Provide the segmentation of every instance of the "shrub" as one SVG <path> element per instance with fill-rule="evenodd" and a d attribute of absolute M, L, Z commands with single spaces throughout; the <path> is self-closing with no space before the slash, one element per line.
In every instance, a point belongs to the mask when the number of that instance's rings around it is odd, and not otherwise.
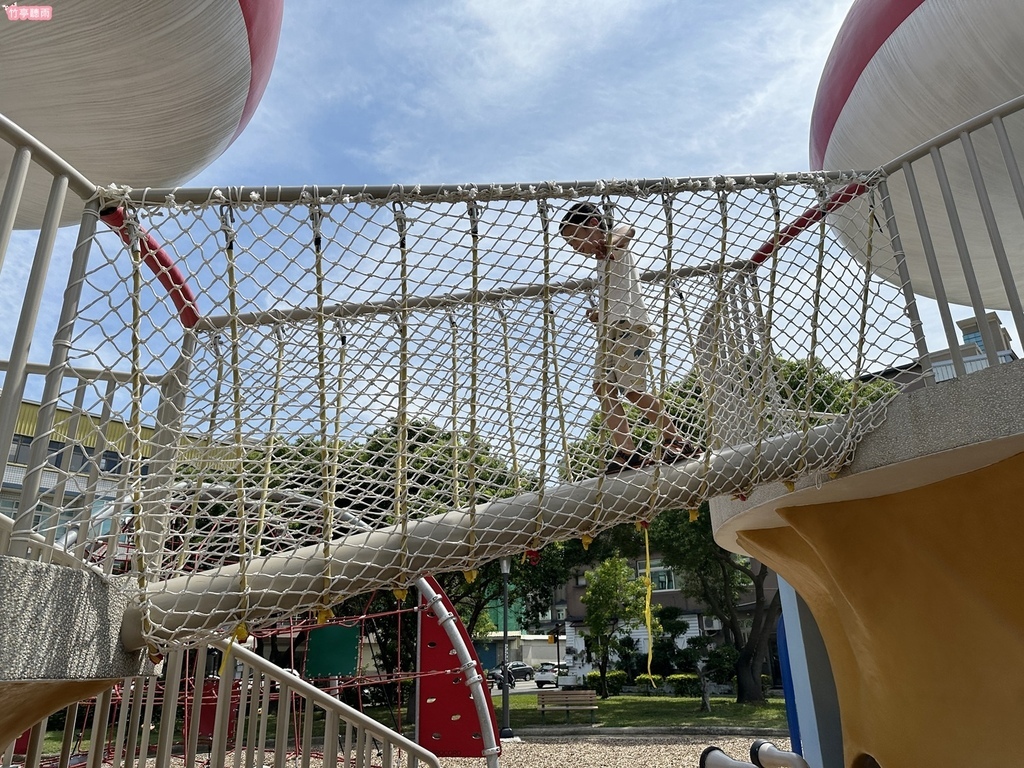
<path fill-rule="evenodd" d="M 609 696 L 615 696 L 621 694 L 622 688 L 626 684 L 628 679 L 626 673 L 620 670 L 609 670 L 606 676 L 606 680 Z M 600 695 L 602 692 L 600 677 L 599 671 L 591 671 L 585 675 L 585 684 L 587 688 L 597 691 Z"/>
<path fill-rule="evenodd" d="M 664 684 L 664 677 L 660 675 L 652 675 L 644 673 L 637 675 L 635 681 L 636 685 L 644 689 L 644 692 L 649 695 L 653 689 L 661 689 Z"/>
<path fill-rule="evenodd" d="M 701 689 L 699 676 L 694 673 L 677 673 L 669 676 L 666 681 L 673 689 L 674 695 L 678 696 L 693 697 L 699 697 L 701 694 Z"/>

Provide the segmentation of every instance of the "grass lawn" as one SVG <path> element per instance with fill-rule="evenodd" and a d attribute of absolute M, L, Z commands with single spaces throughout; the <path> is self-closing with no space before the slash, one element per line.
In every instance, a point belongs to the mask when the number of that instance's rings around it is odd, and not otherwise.
<path fill-rule="evenodd" d="M 732 697 L 712 697 L 711 712 L 700 712 L 700 698 L 661 696 L 641 696 L 621 695 L 597 701 L 598 709 L 594 719 L 596 724 L 608 727 L 730 726 L 758 728 L 787 728 L 787 723 L 784 703 L 781 699 L 772 699 L 760 706 L 737 704 Z M 531 726 L 555 726 L 565 724 L 565 713 L 548 713 L 544 724 L 541 719 L 541 714 L 536 708 L 536 695 L 517 695 L 510 697 L 510 724 L 512 728 Z M 569 717 L 572 724 L 590 724 L 590 712 L 570 712 Z M 498 722 L 502 722 L 501 699 L 495 696 L 494 701 Z"/>
<path fill-rule="evenodd" d="M 711 713 L 700 712 L 700 698 L 653 696 L 620 695 L 604 700 L 598 698 L 594 721 L 598 726 L 615 727 L 727 726 L 753 729 L 785 729 L 787 725 L 784 703 L 781 699 L 773 699 L 760 706 L 736 704 L 733 698 L 713 696 Z M 513 729 L 527 727 L 555 727 L 566 724 L 565 713 L 548 713 L 544 723 L 536 707 L 537 697 L 531 694 L 518 694 L 510 697 L 510 724 Z M 46 735 L 44 754 L 59 754 L 63 731 L 51 730 Z M 364 711 L 390 728 L 396 727 L 391 711 L 382 707 L 371 707 Z M 590 725 L 590 712 L 571 712 L 568 719 L 571 724 Z M 502 723 L 501 696 L 496 694 L 493 698 L 498 724 Z M 323 736 L 322 716 L 314 725 L 314 735 Z M 273 734 L 277 716 L 271 715 L 269 733 Z M 412 735 L 407 716 L 404 720 L 406 735 Z M 88 738 L 76 746 L 82 749 L 88 749 Z M 151 737 L 151 743 L 155 742 L 157 733 L 155 727 Z M 112 726 L 110 737 L 117 726 Z"/>

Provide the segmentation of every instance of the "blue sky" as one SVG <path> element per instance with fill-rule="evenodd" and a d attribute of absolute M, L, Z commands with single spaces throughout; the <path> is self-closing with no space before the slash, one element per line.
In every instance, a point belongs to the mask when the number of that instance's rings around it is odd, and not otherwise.
<path fill-rule="evenodd" d="M 818 79 L 850 0 L 794 0 L 706 2 L 702 0 L 481 1 L 340 3 L 326 0 L 288 0 L 276 64 L 262 103 L 243 135 L 191 184 L 362 184 L 529 181 L 702 175 L 806 170 L 809 120 Z"/>

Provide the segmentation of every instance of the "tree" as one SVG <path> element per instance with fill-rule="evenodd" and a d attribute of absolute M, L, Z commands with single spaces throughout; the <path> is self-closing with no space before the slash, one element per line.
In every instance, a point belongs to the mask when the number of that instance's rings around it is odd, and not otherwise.
<path fill-rule="evenodd" d="M 712 533 L 709 508 L 706 502 L 699 508 L 697 519 L 691 523 L 686 510 L 670 510 L 662 513 L 652 523 L 650 529 L 652 546 L 662 553 L 663 562 L 674 569 L 680 588 L 687 594 L 701 601 L 711 613 L 722 621 L 726 642 L 737 650 L 735 666 L 737 701 L 741 703 L 759 703 L 765 701 L 761 681 L 761 671 L 768 657 L 770 637 L 781 611 L 780 597 L 777 592 L 769 598 L 765 590 L 765 583 L 771 571 L 768 567 L 749 558 L 726 551 L 715 542 Z M 748 629 L 744 631 L 744 617 L 748 611 L 739 609 L 741 601 L 750 601 L 751 595 L 753 608 Z"/>
<path fill-rule="evenodd" d="M 646 601 L 646 586 L 642 580 L 636 578 L 625 558 L 615 557 L 606 560 L 586 573 L 587 589 L 582 600 L 587 609 L 585 623 L 588 630 L 591 652 L 597 656 L 602 698 L 608 698 L 607 675 L 610 660 L 620 643 L 619 635 L 643 624 Z"/>
<path fill-rule="evenodd" d="M 654 639 L 652 651 L 651 672 L 657 675 L 667 676 L 677 671 L 685 663 L 682 655 L 683 651 L 677 647 L 677 639 L 688 631 L 689 623 L 681 618 L 683 610 L 675 606 L 663 606 L 658 613 L 659 622 L 662 628 L 662 633 Z"/>
<path fill-rule="evenodd" d="M 539 617 L 552 607 L 553 590 L 565 584 L 574 573 L 616 556 L 634 557 L 643 552 L 643 542 L 633 525 L 621 525 L 604 531 L 586 546 L 578 539 L 550 543 L 541 550 L 536 564 L 513 570 L 511 598 L 523 607 L 521 618 L 525 626 L 540 627 Z"/>

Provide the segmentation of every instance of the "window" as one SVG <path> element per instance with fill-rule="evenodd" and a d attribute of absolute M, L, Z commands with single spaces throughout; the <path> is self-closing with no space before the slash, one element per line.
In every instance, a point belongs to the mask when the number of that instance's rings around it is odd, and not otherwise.
<path fill-rule="evenodd" d="M 17 510 L 19 505 L 19 501 L 7 498 L 0 498 L 0 513 L 12 519 L 16 517 Z"/>
<path fill-rule="evenodd" d="M 983 354 L 985 352 L 982 334 L 980 330 L 963 333 L 963 339 L 966 344 L 974 343 Z"/>
<path fill-rule="evenodd" d="M 660 559 L 651 560 L 650 570 L 653 591 L 662 591 L 675 590 L 674 574 L 671 568 L 664 566 Z M 637 562 L 637 576 L 642 578 L 645 574 L 645 564 L 642 562 Z"/>
<path fill-rule="evenodd" d="M 8 457 L 8 463 L 24 465 L 28 465 L 30 450 L 33 438 L 28 435 L 14 435 Z M 49 441 L 47 449 L 47 462 L 53 466 L 59 467 L 61 462 L 61 453 L 65 447 L 64 443 L 57 441 Z"/>
<path fill-rule="evenodd" d="M 50 440 L 48 444 L 47 453 L 47 461 L 54 467 L 60 467 L 63 456 L 63 450 L 65 447 L 65 443 Z"/>
<path fill-rule="evenodd" d="M 109 450 L 103 452 L 100 461 L 100 470 L 104 472 L 119 474 L 122 472 L 123 467 L 121 455 L 117 451 Z"/>
<path fill-rule="evenodd" d="M 89 448 L 79 445 L 74 445 L 70 459 L 70 463 L 68 469 L 70 473 L 79 473 L 86 474 L 89 470 L 88 462 L 94 452 L 93 448 Z"/>
<path fill-rule="evenodd" d="M 30 446 L 32 438 L 25 435 L 16 434 L 13 438 L 8 457 L 8 463 L 16 464 L 27 465 Z"/>

